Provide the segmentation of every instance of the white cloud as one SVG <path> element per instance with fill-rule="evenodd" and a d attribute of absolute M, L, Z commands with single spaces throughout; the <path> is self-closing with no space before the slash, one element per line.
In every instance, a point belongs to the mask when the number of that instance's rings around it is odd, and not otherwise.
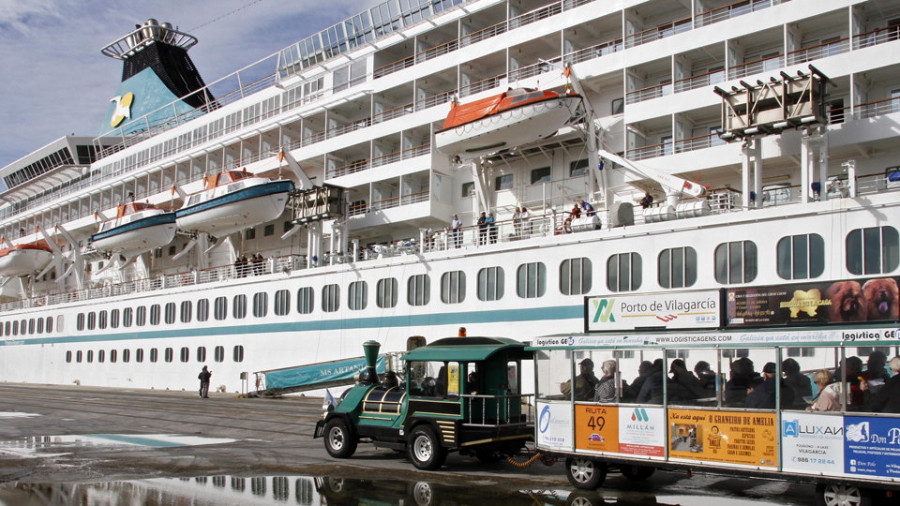
<path fill-rule="evenodd" d="M 189 52 L 205 81 L 210 83 L 381 1 L 377 0 L 330 0 L 325 4 L 316 0 L 146 0 L 139 2 L 115 0 L 0 0 L 0 58 L 4 77 L 0 82 L 0 104 L 4 120 L 0 122 L 0 168 L 53 140 L 68 134 L 95 135 L 102 121 L 109 101 L 121 77 L 121 62 L 100 55 L 100 49 L 133 29 L 134 25 L 152 17 L 162 22 L 167 21 L 198 37 L 200 43 Z"/>

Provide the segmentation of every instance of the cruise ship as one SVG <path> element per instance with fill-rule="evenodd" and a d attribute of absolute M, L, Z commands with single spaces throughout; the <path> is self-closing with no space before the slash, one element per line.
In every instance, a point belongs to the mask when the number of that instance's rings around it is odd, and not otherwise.
<path fill-rule="evenodd" d="M 253 373 L 360 356 L 363 341 L 378 340 L 385 352 L 403 351 L 410 336 L 445 337 L 465 326 L 471 335 L 496 335 L 522 339 L 583 330 L 586 296 L 617 296 L 886 278 L 896 282 L 900 260 L 900 4 L 893 0 L 596 1 L 592 0 L 388 0 L 257 61 L 207 85 L 188 53 L 197 38 L 151 19 L 101 50 L 124 63 L 122 81 L 110 94 L 106 117 L 96 135 L 61 137 L 0 170 L 7 189 L 0 197 L 0 381 L 168 389 L 195 389 L 200 368 L 209 365 L 213 387 L 230 393 L 254 388 Z M 897 321 L 889 299 L 882 320 Z"/>

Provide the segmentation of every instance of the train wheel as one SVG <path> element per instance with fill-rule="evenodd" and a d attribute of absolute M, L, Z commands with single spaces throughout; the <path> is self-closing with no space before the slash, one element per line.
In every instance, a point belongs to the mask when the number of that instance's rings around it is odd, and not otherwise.
<path fill-rule="evenodd" d="M 355 452 L 358 442 L 356 437 L 349 428 L 344 420 L 338 418 L 334 418 L 327 423 L 325 427 L 325 436 L 324 441 L 326 450 L 332 457 L 339 458 L 349 458 Z"/>
<path fill-rule="evenodd" d="M 593 490 L 599 487 L 604 482 L 607 472 L 605 464 L 588 458 L 578 457 L 571 457 L 566 459 L 566 475 L 571 485 L 577 488 L 587 490 Z"/>
<path fill-rule="evenodd" d="M 863 490 L 855 486 L 839 484 L 818 484 L 816 490 L 817 503 L 823 506 L 867 506 L 871 505 L 871 497 Z"/>
<path fill-rule="evenodd" d="M 446 449 L 441 446 L 440 442 L 433 429 L 427 426 L 419 426 L 412 431 L 409 442 L 409 456 L 415 467 L 425 470 L 434 470 L 440 468 L 443 464 L 447 455 Z"/>
<path fill-rule="evenodd" d="M 655 472 L 655 468 L 647 466 L 627 465 L 623 465 L 620 472 L 630 481 L 635 481 L 639 482 L 644 481 L 651 477 Z"/>

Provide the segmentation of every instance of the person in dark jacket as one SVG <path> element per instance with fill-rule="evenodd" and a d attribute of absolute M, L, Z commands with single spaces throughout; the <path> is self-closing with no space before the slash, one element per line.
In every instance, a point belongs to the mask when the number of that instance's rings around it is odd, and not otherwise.
<path fill-rule="evenodd" d="M 799 363 L 792 358 L 787 358 L 782 363 L 782 371 L 784 375 L 784 383 L 791 389 L 793 396 L 793 401 L 792 409 L 798 409 L 802 410 L 806 409 L 807 404 L 804 398 L 812 398 L 812 383 L 809 377 L 802 373 Z"/>
<path fill-rule="evenodd" d="M 763 367 L 763 382 L 757 386 L 750 389 L 746 397 L 746 407 L 756 409 L 775 409 L 776 403 L 776 389 L 779 380 L 776 373 L 776 363 L 770 362 Z M 794 400 L 792 390 L 784 384 L 782 379 L 781 390 L 781 405 L 782 409 L 790 408 L 793 404 Z"/>
<path fill-rule="evenodd" d="M 663 393 L 665 377 L 663 359 L 656 359 L 652 365 L 652 372 L 648 378 L 644 381 L 637 398 L 637 403 L 644 404 L 663 404 Z"/>
<path fill-rule="evenodd" d="M 212 373 L 208 369 L 206 365 L 204 365 L 198 377 L 200 381 L 200 389 L 199 393 L 201 398 L 208 398 L 209 384 Z"/>
<path fill-rule="evenodd" d="M 729 407 L 744 407 L 748 390 L 758 383 L 757 379 L 758 375 L 754 370 L 753 362 L 748 358 L 744 357 L 733 361 L 731 364 L 729 381 L 725 384 L 725 393 L 724 404 Z"/>
<path fill-rule="evenodd" d="M 883 413 L 900 413 L 900 357 L 894 357 L 890 362 L 890 367 L 894 375 L 872 396 L 870 405 L 871 411 Z"/>
<path fill-rule="evenodd" d="M 622 398 L 623 402 L 632 402 L 636 400 L 644 383 L 653 372 L 653 365 L 651 362 L 644 360 L 639 366 L 638 373 L 638 377 L 635 378 L 630 385 L 627 382 L 623 381 L 623 393 Z"/>

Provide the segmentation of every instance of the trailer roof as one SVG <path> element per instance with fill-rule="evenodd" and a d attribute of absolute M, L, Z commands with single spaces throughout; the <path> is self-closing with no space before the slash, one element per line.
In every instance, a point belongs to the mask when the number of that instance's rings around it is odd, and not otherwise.
<path fill-rule="evenodd" d="M 404 361 L 450 361 L 469 362 L 485 360 L 495 353 L 502 351 L 507 351 L 513 359 L 529 359 L 533 357 L 533 352 L 525 350 L 525 343 L 508 338 L 486 337 L 452 337 L 438 340 L 426 346 L 412 350 L 401 357 Z"/>

